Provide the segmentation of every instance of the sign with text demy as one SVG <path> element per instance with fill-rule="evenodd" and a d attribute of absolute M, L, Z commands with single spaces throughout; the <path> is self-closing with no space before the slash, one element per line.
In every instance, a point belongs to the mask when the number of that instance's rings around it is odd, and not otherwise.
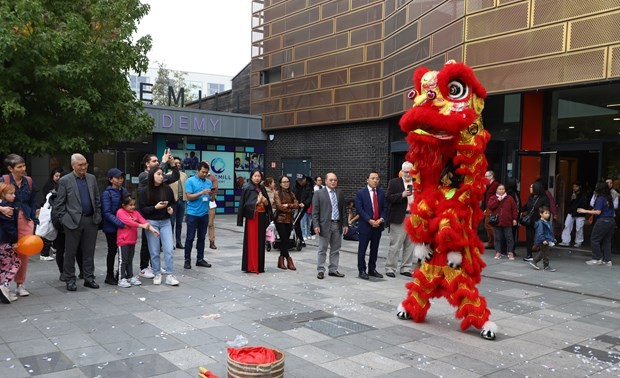
<path fill-rule="evenodd" d="M 218 178 L 218 189 L 234 189 L 235 180 L 234 163 L 234 152 L 207 151 L 202 151 L 202 160 L 208 162 L 210 166 L 210 172 Z"/>

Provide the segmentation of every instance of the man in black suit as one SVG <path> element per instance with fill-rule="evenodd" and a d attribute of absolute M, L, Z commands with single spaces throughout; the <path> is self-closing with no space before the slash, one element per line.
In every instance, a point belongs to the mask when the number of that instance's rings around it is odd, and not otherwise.
<path fill-rule="evenodd" d="M 356 195 L 355 200 L 356 211 L 361 216 L 358 225 L 359 236 L 358 257 L 358 264 L 359 278 L 368 280 L 370 276 L 380 278 L 384 277 L 376 271 L 376 262 L 378 254 L 378 249 L 382 231 L 384 230 L 385 220 L 387 217 L 387 202 L 383 190 L 378 188 L 379 180 L 379 176 L 377 172 L 371 171 L 367 179 L 367 186 L 359 190 Z M 370 247 L 368 266 L 368 272 L 366 272 L 366 265 L 365 256 L 369 243 Z"/>
<path fill-rule="evenodd" d="M 411 175 L 412 163 L 407 161 L 402 164 L 401 172 L 403 177 L 392 178 L 388 183 L 387 196 L 387 202 L 389 203 L 388 222 L 390 229 L 390 245 L 385 268 L 387 277 L 395 277 L 395 273 L 398 267 L 398 261 L 402 250 L 402 262 L 400 268 L 400 274 L 406 276 L 411 277 L 413 261 L 413 244 L 405 230 L 405 225 L 404 221 L 409 219 L 409 207 L 413 201 L 413 179 Z"/>
<path fill-rule="evenodd" d="M 341 190 L 336 188 L 337 184 L 337 176 L 331 172 L 325 176 L 325 187 L 315 192 L 312 199 L 312 221 L 315 233 L 319 238 L 318 260 L 317 269 L 318 270 L 317 279 L 323 279 L 324 277 L 327 249 L 329 244 L 330 250 L 330 260 L 328 268 L 328 275 L 341 278 L 345 275 L 339 272 L 338 273 L 339 255 L 342 239 L 342 235 L 348 231 L 348 227 L 347 216 L 345 210 L 344 195 Z"/>
<path fill-rule="evenodd" d="M 98 224 L 102 221 L 100 193 L 95 176 L 87 172 L 88 163 L 84 156 L 76 153 L 71 156 L 72 173 L 65 175 L 59 180 L 57 197 L 54 205 L 57 209 L 58 216 L 61 220 L 65 234 L 65 246 L 64 263 L 62 277 L 65 282 L 68 291 L 76 291 L 75 260 L 78 248 L 82 250 L 83 258 L 84 286 L 96 289 L 100 287 L 94 280 L 94 255 L 98 230 Z"/>

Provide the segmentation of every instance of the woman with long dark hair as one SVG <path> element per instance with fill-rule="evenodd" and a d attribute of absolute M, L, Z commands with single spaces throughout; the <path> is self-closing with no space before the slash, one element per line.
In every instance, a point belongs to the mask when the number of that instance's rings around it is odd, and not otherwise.
<path fill-rule="evenodd" d="M 265 235 L 269 217 L 268 214 L 271 213 L 271 205 L 265 188 L 260 184 L 263 178 L 262 174 L 258 169 L 251 172 L 249 181 L 242 190 L 237 216 L 237 226 L 243 226 L 243 218 L 245 218 L 242 264 L 242 271 L 249 272 L 260 273 L 264 272 L 265 248 Z"/>
<path fill-rule="evenodd" d="M 288 252 L 289 240 L 292 228 L 293 218 L 294 211 L 300 207 L 295 195 L 290 189 L 290 177 L 282 176 L 279 181 L 279 189 L 275 192 L 274 203 L 276 208 L 275 225 L 280 238 L 280 255 L 278 261 L 277 267 L 286 270 L 287 268 L 291 270 L 297 270 Z"/>
<path fill-rule="evenodd" d="M 583 208 L 578 208 L 576 212 L 584 214 L 592 214 L 596 216 L 596 221 L 592 230 L 591 237 L 592 259 L 585 263 L 589 265 L 603 265 L 612 266 L 611 257 L 611 242 L 613 237 L 615 226 L 614 211 L 614 207 L 610 189 L 607 183 L 601 182 L 596 185 L 595 190 L 596 199 L 592 210 L 588 210 Z"/>
<path fill-rule="evenodd" d="M 162 283 L 162 273 L 160 261 L 160 244 L 163 250 L 166 276 L 165 283 L 172 286 L 176 286 L 180 283 L 173 274 L 174 270 L 173 251 L 174 246 L 170 216 L 174 213 L 173 208 L 176 203 L 173 191 L 170 188 L 164 181 L 164 176 L 162 168 L 158 167 L 149 168 L 148 177 L 148 186 L 139 192 L 139 205 L 140 211 L 144 217 L 160 234 L 146 233 L 148 244 L 152 268 L 155 275 L 153 280 L 153 284 L 158 285 Z"/>
<path fill-rule="evenodd" d="M 528 262 L 533 261 L 533 254 L 532 247 L 534 243 L 535 235 L 535 223 L 540 219 L 539 208 L 546 205 L 549 209 L 550 203 L 543 186 L 539 181 L 535 181 L 529 188 L 530 192 L 526 205 L 520 209 L 524 215 L 530 215 L 530 222 L 525 225 L 526 229 L 526 247 L 527 255 L 523 260 Z"/>

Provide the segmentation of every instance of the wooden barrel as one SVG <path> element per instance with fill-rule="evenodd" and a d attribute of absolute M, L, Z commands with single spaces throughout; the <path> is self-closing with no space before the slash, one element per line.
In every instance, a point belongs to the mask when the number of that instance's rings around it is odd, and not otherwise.
<path fill-rule="evenodd" d="M 280 378 L 284 377 L 284 354 L 280 351 L 272 347 L 276 358 L 276 362 L 265 364 L 247 364 L 238 362 L 231 359 L 229 354 L 227 361 L 227 366 L 228 378 Z"/>

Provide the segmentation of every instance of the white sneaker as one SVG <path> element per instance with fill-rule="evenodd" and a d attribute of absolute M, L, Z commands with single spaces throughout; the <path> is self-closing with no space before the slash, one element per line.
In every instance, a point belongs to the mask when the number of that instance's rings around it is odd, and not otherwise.
<path fill-rule="evenodd" d="M 170 274 L 166 276 L 166 282 L 164 282 L 168 285 L 174 286 L 178 286 L 179 284 L 179 282 L 174 275 Z"/>
<path fill-rule="evenodd" d="M 611 267 L 612 265 L 612 261 L 607 261 L 609 262 L 602 262 L 602 266 L 603 265 Z"/>
<path fill-rule="evenodd" d="M 23 285 L 18 285 L 16 289 L 16 294 L 21 297 L 29 296 L 30 293 L 27 291 Z"/>
<path fill-rule="evenodd" d="M 601 265 L 603 264 L 602 260 L 591 259 L 591 260 L 586 261 L 585 263 L 589 265 Z"/>
<path fill-rule="evenodd" d="M 53 257 L 49 256 L 45 256 L 41 255 L 40 258 L 41 261 L 53 261 L 54 259 Z"/>
<path fill-rule="evenodd" d="M 162 275 L 160 274 L 156 274 L 158 275 L 154 275 L 153 282 L 154 285 L 160 285 L 162 281 Z"/>
<path fill-rule="evenodd" d="M 139 276 L 143 278 L 150 279 L 154 278 L 155 276 L 151 268 L 149 267 L 146 268 L 140 271 Z"/>
<path fill-rule="evenodd" d="M 569 245 L 569 243 L 567 242 L 562 242 L 558 244 L 561 246 L 568 247 Z"/>
<path fill-rule="evenodd" d="M 580 243 L 575 243 L 574 246 L 575 248 L 579 248 L 583 245 Z"/>
<path fill-rule="evenodd" d="M 124 288 L 128 288 L 132 286 L 128 280 L 124 278 L 120 280 L 119 279 L 118 286 Z"/>
<path fill-rule="evenodd" d="M 137 286 L 142 285 L 141 281 L 136 277 L 132 277 L 129 279 L 129 283 L 134 286 Z"/>

